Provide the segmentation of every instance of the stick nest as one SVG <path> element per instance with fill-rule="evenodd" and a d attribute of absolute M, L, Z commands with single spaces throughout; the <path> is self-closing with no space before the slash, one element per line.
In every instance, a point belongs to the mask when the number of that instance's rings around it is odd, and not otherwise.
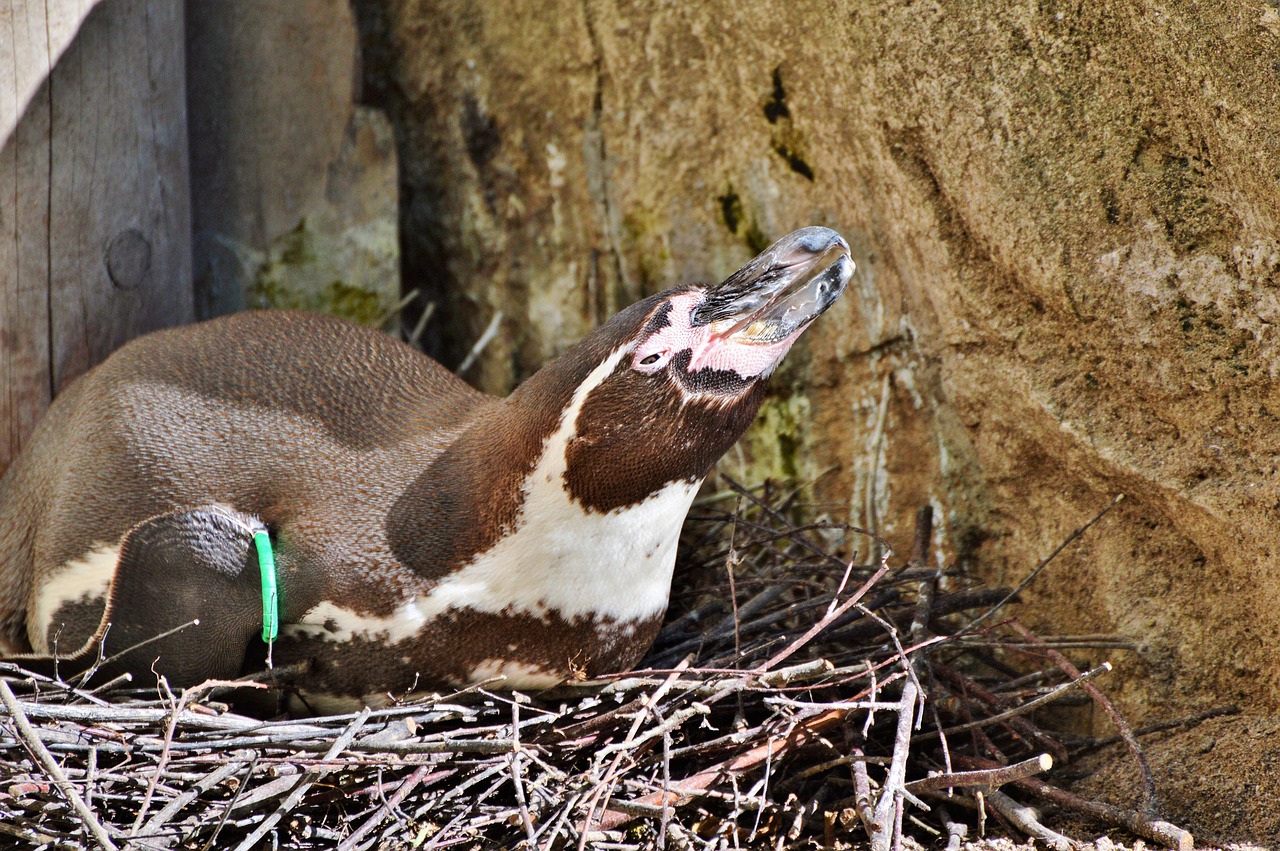
<path fill-rule="evenodd" d="M 915 842 L 955 847 L 982 832 L 1032 836 L 1053 848 L 1071 848 L 1073 840 L 1050 829 L 1029 805 L 1035 803 L 1173 848 L 1191 848 L 1190 834 L 1149 816 L 1153 785 L 1134 734 L 1089 681 L 1109 666 L 1081 673 L 1058 651 L 1005 615 L 1010 589 L 974 587 L 930 562 L 931 514 L 920 511 L 912 556 L 896 562 L 872 535 L 792 522 L 790 510 L 770 492 L 738 490 L 736 512 L 694 508 L 681 558 L 686 609 L 673 612 L 640 671 L 532 696 L 499 691 L 499 684 L 351 715 L 264 721 L 229 711 L 225 683 L 210 683 L 175 696 L 161 683 L 146 689 L 44 680 L 9 666 L 0 669 L 0 845 L 158 849 L 252 848 L 256 847 L 374 849 L 516 846 L 570 848 L 898 847 Z M 1094 741 L 1074 740 L 1041 727 L 1030 713 L 1048 702 L 1093 701 L 1110 715 L 1146 776 L 1143 811 L 1129 811 L 1081 799 L 1035 776 Z M 856 534 L 873 556 L 863 565 L 834 554 L 834 545 L 851 545 Z"/>

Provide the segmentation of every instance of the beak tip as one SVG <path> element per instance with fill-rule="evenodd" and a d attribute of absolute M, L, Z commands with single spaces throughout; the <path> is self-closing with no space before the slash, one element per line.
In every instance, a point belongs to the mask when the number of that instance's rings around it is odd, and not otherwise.
<path fill-rule="evenodd" d="M 822 254 L 837 246 L 848 252 L 848 245 L 841 235 L 831 229 L 820 226 L 809 226 L 793 233 L 790 238 L 794 240 L 794 247 L 801 250 L 815 254 Z"/>

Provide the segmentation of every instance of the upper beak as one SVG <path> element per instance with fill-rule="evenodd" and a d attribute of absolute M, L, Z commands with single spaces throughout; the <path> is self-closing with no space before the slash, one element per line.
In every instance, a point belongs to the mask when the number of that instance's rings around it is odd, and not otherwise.
<path fill-rule="evenodd" d="M 691 318 L 695 326 L 712 325 L 716 337 L 731 337 L 738 343 L 769 344 L 778 342 L 794 335 L 834 303 L 851 279 L 854 267 L 848 244 L 836 231 L 821 227 L 807 227 L 791 233 L 774 243 L 723 282 L 711 288 L 703 301 L 693 312 Z"/>

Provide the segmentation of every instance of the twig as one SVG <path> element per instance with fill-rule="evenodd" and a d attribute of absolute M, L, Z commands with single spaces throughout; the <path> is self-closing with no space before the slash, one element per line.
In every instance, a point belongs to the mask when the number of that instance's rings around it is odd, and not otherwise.
<path fill-rule="evenodd" d="M 1226 705 L 1212 708 L 1186 717 L 1140 726 L 1131 730 L 1135 736 L 1143 736 L 1180 729 L 1188 729 L 1213 718 L 1236 715 L 1241 711 L 1239 707 L 1232 705 Z M 1085 753 L 1123 741 L 1124 737 L 1118 734 L 1111 736 L 1072 741 L 1074 754 Z"/>
<path fill-rule="evenodd" d="M 1009 705 L 996 695 L 948 666 L 935 662 L 931 668 L 937 678 L 946 683 L 958 694 L 975 696 L 988 708 L 1002 710 Z M 1001 723 L 1006 724 L 1019 735 L 1028 738 L 1039 746 L 1049 751 L 1056 761 L 1065 763 L 1068 759 L 1068 752 L 1065 746 L 1039 729 L 1027 719 L 1023 717 L 1007 717 Z M 976 733 L 981 733 L 981 725 L 970 728 Z"/>
<path fill-rule="evenodd" d="M 1026 778 L 1051 769 L 1053 762 L 1052 757 L 1046 753 L 1012 765 L 997 768 L 939 774 L 906 783 L 905 788 L 914 794 L 943 789 L 970 787 L 983 787 L 992 789 L 1013 781 Z"/>
<path fill-rule="evenodd" d="M 91 676 L 101 668 L 114 662 L 128 654 L 178 633 L 193 626 L 199 626 L 200 620 L 196 618 L 151 637 L 142 640 L 104 659 L 103 656 L 106 633 L 98 641 L 98 658 L 90 668 L 77 677 L 77 683 L 81 688 L 85 685 Z M 110 624 L 106 627 L 109 631 Z"/>
<path fill-rule="evenodd" d="M 188 699 L 188 694 L 194 697 L 194 692 L 184 693 L 183 697 L 175 702 L 171 713 L 165 727 L 161 750 L 157 765 L 148 784 L 144 797 L 130 832 L 130 837 L 136 837 L 150 807 L 156 787 L 159 782 L 170 756 L 172 743 L 179 716 Z"/>
<path fill-rule="evenodd" d="M 967 836 L 968 826 L 962 822 L 955 821 L 944 815 L 943 820 L 948 839 L 945 851 L 960 851 Z"/>
<path fill-rule="evenodd" d="M 886 429 L 889 417 L 889 406 L 893 372 L 889 370 L 883 377 L 879 402 L 876 412 L 876 418 L 872 433 L 872 452 L 869 466 L 870 474 L 867 479 L 863 500 L 863 516 L 868 527 L 873 528 L 880 528 L 879 516 L 876 504 L 877 488 L 880 476 L 881 458 L 884 449 Z M 887 558 L 888 550 L 882 540 L 876 539 L 876 551 L 873 551 L 874 560 Z"/>
<path fill-rule="evenodd" d="M 1156 804 L 1156 789 L 1154 777 L 1144 751 L 1128 724 L 1102 692 L 1093 684 L 1086 682 L 1082 684 L 1085 691 L 1112 721 L 1137 763 L 1143 779 L 1142 790 L 1142 800 L 1143 810 L 1149 814 L 1154 811 Z M 1062 670 L 1072 677 L 1081 678 L 1080 672 L 1065 656 L 1056 650 L 1046 647 L 1041 650 Z M 1036 636 L 1016 621 L 1011 621 L 1009 625 L 1015 632 L 1029 642 L 1037 642 Z"/>
<path fill-rule="evenodd" d="M 329 773 L 331 769 L 314 769 L 302 777 L 289 795 L 276 811 L 269 816 L 237 847 L 237 851 L 249 851 L 257 846 L 258 842 L 274 827 L 276 823 L 293 809 L 311 785 Z M 326 753 L 326 759 L 331 759 L 347 747 L 368 717 L 370 710 L 366 710 L 353 720 L 335 741 Z"/>
<path fill-rule="evenodd" d="M 407 293 L 394 305 L 377 319 L 373 327 L 382 328 L 388 324 L 391 320 L 399 315 L 407 306 L 418 298 L 420 293 L 420 289 L 414 288 Z M 397 329 L 395 335 L 400 338 L 400 333 Z"/>
<path fill-rule="evenodd" d="M 1119 494 L 1090 520 L 1075 530 L 1013 589 L 998 603 L 985 613 L 966 626 L 963 632 L 973 632 L 1030 584 L 1065 548 L 1078 539 L 1102 519 L 1125 498 L 1125 494 Z"/>
<path fill-rule="evenodd" d="M 1179 851 L 1191 851 L 1195 844 L 1191 833 L 1168 822 L 1148 818 L 1142 814 L 1100 802 L 1089 801 L 1033 778 L 1028 778 L 1017 782 L 1018 787 L 1028 791 L 1045 801 L 1075 812 L 1086 814 L 1106 823 L 1122 827 L 1134 834 Z"/>
<path fill-rule="evenodd" d="M 184 807 L 196 799 L 202 793 L 215 787 L 229 778 L 245 766 L 244 762 L 237 761 L 226 763 L 202 779 L 191 788 L 177 796 L 153 816 L 141 832 L 144 835 L 154 835 L 175 815 Z"/>
<path fill-rule="evenodd" d="M 881 834 L 882 830 L 876 821 L 875 813 L 872 804 L 872 797 L 870 781 L 865 762 L 860 759 L 852 763 L 852 771 L 854 776 L 855 798 L 855 811 L 858 816 L 869 839 L 873 836 Z M 863 757 L 862 749 L 854 748 L 852 752 L 854 757 Z"/>
<path fill-rule="evenodd" d="M 941 571 L 940 567 L 928 578 L 922 581 L 916 605 L 915 613 L 909 633 L 913 641 L 919 641 L 925 638 L 932 613 L 932 607 Z M 913 547 L 908 566 L 922 568 L 926 566 L 933 525 L 933 513 L 932 506 L 924 505 L 917 512 Z"/>
<path fill-rule="evenodd" d="M 1138 812 L 1099 802 L 1087 800 L 1033 777 L 1025 777 L 1012 781 L 1015 787 L 1029 793 L 1045 802 L 1067 811 L 1091 817 L 1105 824 L 1122 828 L 1138 836 L 1151 840 L 1178 851 L 1190 851 L 1194 846 L 1193 834 L 1165 821 L 1147 818 Z M 957 756 L 957 762 L 977 770 L 1003 770 L 1007 767 L 984 758 L 968 756 Z"/>
<path fill-rule="evenodd" d="M 408 338 L 408 342 L 412 345 L 418 345 L 421 337 L 436 308 L 436 302 L 433 301 L 426 304 L 419 319 Z"/>
<path fill-rule="evenodd" d="M 360 841 L 374 829 L 402 803 L 407 796 L 427 775 L 433 769 L 432 765 L 424 765 L 419 767 L 407 778 L 401 782 L 391 797 L 383 802 L 381 806 L 354 831 L 339 844 L 337 851 L 354 851 Z"/>
<path fill-rule="evenodd" d="M 7 682 L 0 680 L 0 699 L 6 706 L 21 737 L 33 755 L 50 775 L 59 791 L 67 798 L 99 846 L 107 851 L 116 851 L 117 847 L 94 813 L 87 805 L 67 778 L 61 767 L 34 730 Z"/>
<path fill-rule="evenodd" d="M 897 711 L 898 717 L 892 760 L 874 810 L 874 823 L 875 831 L 870 838 L 872 851 L 888 851 L 897 846 L 899 840 L 896 815 L 899 797 L 904 790 L 906 767 L 919 692 L 914 679 L 908 678 L 904 681 Z"/>
<path fill-rule="evenodd" d="M 597 805 L 603 799 L 607 805 L 622 759 L 626 755 L 625 751 L 618 751 L 606 772 L 603 781 L 598 783 L 587 808 L 587 813 L 580 831 L 579 851 L 585 848 L 586 837 L 591 830 L 592 819 Z M 653 707 L 678 679 L 679 675 L 688 666 L 688 660 L 683 660 L 653 693 L 641 700 L 642 711 L 637 712 L 623 742 L 628 743 L 634 741 L 644 720 L 651 712 Z M 607 754 L 599 753 L 593 764 L 599 766 Z M 600 830 L 609 830 L 603 824 L 608 812 L 602 814 Z"/>
<path fill-rule="evenodd" d="M 641 735 L 616 743 L 606 746 L 599 751 L 600 756 L 608 756 L 621 751 L 633 750 L 651 740 L 668 733 L 681 725 L 690 718 L 700 715 L 706 715 L 710 713 L 710 708 L 704 704 L 695 703 L 690 706 L 676 712 L 660 724 L 652 728 Z"/>
<path fill-rule="evenodd" d="M 519 736 L 520 725 L 519 712 L 520 700 L 511 700 L 513 750 L 509 757 L 509 763 L 512 780 L 516 795 L 521 817 L 531 849 L 536 847 L 536 836 L 528 805 L 528 801 L 521 772 L 521 760 L 522 752 L 520 747 Z"/>
<path fill-rule="evenodd" d="M 1026 834 L 1047 845 L 1055 851 L 1072 851 L 1078 847 L 1078 843 L 1046 827 L 1040 823 L 1038 815 L 1034 809 L 1022 805 L 997 790 L 984 794 L 987 805 L 997 812 Z"/>
<path fill-rule="evenodd" d="M 729 760 L 708 768 L 682 781 L 671 784 L 670 791 L 649 794 L 631 803 L 661 806 L 664 800 L 669 801 L 671 806 L 678 806 L 694 798 L 702 796 L 713 781 L 751 769 L 768 759 L 780 757 L 784 752 L 808 743 L 817 734 L 826 728 L 842 721 L 845 716 L 844 711 L 833 711 L 806 720 L 794 728 L 788 737 L 770 739 Z M 598 827 L 603 830 L 614 829 L 629 822 L 632 817 L 611 808 L 601 817 Z"/>
<path fill-rule="evenodd" d="M 1082 674 L 1076 671 L 1072 680 L 1036 698 L 1010 709 L 985 718 L 953 726 L 942 731 L 944 735 L 951 735 L 980 727 L 990 726 L 1025 714 L 1056 700 L 1066 693 L 1078 687 L 1087 687 L 1090 680 L 1113 669 L 1109 661 Z"/>
<path fill-rule="evenodd" d="M 868 592 L 888 570 L 887 562 L 881 566 L 851 597 L 826 614 L 803 634 L 757 668 L 757 673 L 762 673 L 774 667 L 798 651 L 833 622 L 859 603 Z"/>
<path fill-rule="evenodd" d="M 730 529 L 728 551 L 725 561 L 726 574 L 729 585 L 729 598 L 732 609 L 734 648 L 735 658 L 741 657 L 740 613 L 738 607 L 735 574 L 736 567 L 743 562 L 735 547 L 736 536 L 738 525 L 738 517 L 741 512 L 741 496 L 739 496 Z"/>
<path fill-rule="evenodd" d="M 455 371 L 458 375 L 465 373 L 476 361 L 487 346 L 497 335 L 503 315 L 502 311 L 498 310 L 494 314 L 487 326 L 475 343 L 462 362 Z"/>

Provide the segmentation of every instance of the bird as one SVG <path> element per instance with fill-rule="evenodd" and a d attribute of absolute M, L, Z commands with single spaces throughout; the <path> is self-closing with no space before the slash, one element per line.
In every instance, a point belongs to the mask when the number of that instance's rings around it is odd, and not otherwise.
<path fill-rule="evenodd" d="M 164 677 L 174 688 L 240 676 L 265 661 L 298 670 L 290 693 L 312 712 L 382 705 L 419 691 L 491 683 L 510 689 L 537 689 L 632 668 L 653 642 L 667 607 L 680 529 L 702 481 L 753 421 L 770 377 L 797 338 L 842 295 L 855 269 L 849 246 L 836 231 L 814 225 L 783 236 L 719 284 L 680 284 L 625 308 L 502 398 L 478 392 L 430 357 L 382 333 L 330 317 L 282 311 L 250 311 L 152 333 L 130 341 L 60 394 L 0 483 L 0 657 L 34 671 L 38 663 L 63 676 L 88 669 Z"/>

